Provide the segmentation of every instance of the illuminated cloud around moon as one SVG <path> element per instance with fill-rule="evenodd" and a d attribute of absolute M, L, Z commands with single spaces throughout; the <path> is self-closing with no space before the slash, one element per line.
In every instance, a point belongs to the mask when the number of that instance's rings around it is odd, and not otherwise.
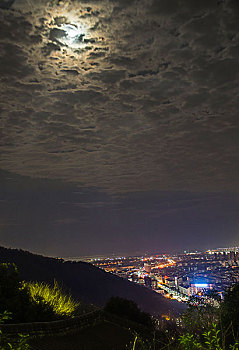
<path fill-rule="evenodd" d="M 63 24 L 63 29 L 65 32 L 65 43 L 66 45 L 71 47 L 75 45 L 77 45 L 78 48 L 81 42 L 82 42 L 85 35 L 84 33 L 84 29 L 82 28 L 78 28 L 77 25 L 69 24 L 65 24 L 64 26 Z"/>

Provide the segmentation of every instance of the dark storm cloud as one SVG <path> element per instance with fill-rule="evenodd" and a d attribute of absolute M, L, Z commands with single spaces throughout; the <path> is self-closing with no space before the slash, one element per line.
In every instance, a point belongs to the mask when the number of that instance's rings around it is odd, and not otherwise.
<path fill-rule="evenodd" d="M 17 173 L 34 177 L 58 178 L 78 183 L 87 187 L 95 186 L 111 193 L 119 193 L 145 190 L 238 191 L 238 136 L 239 130 L 237 121 L 239 96 L 238 32 L 239 14 L 237 1 L 194 1 L 190 0 L 156 1 L 68 1 L 58 5 L 55 1 L 31 2 L 31 9 L 24 1 L 16 0 L 10 10 L 1 10 L 1 57 L 0 70 L 3 81 L 1 89 L 2 100 L 1 141 L 1 168 Z M 65 28 L 60 25 L 70 22 L 82 29 L 82 39 L 72 45 Z M 60 42 L 59 32 L 64 34 L 65 43 Z"/>
<path fill-rule="evenodd" d="M 31 74 L 35 71 L 34 70 L 33 68 L 28 66 L 27 63 L 27 54 L 17 45 L 8 43 L 6 44 L 0 44 L 0 50 L 1 54 L 0 63 L 0 73 L 2 77 L 6 76 L 8 78 L 22 78 Z"/>
<path fill-rule="evenodd" d="M 125 77 L 126 72 L 123 70 L 114 70 L 110 69 L 112 70 L 105 70 L 101 72 L 97 73 L 89 73 L 87 76 L 91 79 L 107 84 L 114 84 L 121 80 Z"/>
<path fill-rule="evenodd" d="M 16 0 L 0 0 L 0 8 L 3 9 L 10 9 L 10 8 L 14 2 Z"/>

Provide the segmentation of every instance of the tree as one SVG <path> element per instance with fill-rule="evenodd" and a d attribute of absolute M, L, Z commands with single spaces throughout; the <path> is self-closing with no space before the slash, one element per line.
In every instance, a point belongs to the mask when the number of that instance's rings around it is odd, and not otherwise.
<path fill-rule="evenodd" d="M 40 296 L 37 301 L 33 299 L 30 293 L 30 290 L 27 284 L 22 283 L 19 277 L 17 268 L 15 264 L 9 263 L 2 263 L 0 266 L 0 313 L 6 311 L 11 313 L 11 318 L 7 319 L 6 322 L 16 323 L 27 322 L 47 321 L 52 320 L 59 318 L 55 314 L 53 308 L 43 300 Z"/>
<path fill-rule="evenodd" d="M 106 304 L 104 309 L 105 311 L 116 315 L 129 320 L 133 321 L 151 329 L 153 329 L 154 325 L 150 315 L 147 313 L 143 312 L 140 310 L 135 302 L 130 300 L 118 297 L 111 297 Z"/>
<path fill-rule="evenodd" d="M 224 295 L 224 301 L 221 303 L 219 311 L 221 312 L 221 320 L 224 330 L 232 329 L 231 330 L 232 335 L 237 339 L 239 338 L 239 283 L 238 283 L 234 285 L 229 289 L 227 291 Z"/>
<path fill-rule="evenodd" d="M 187 330 L 190 334 L 199 335 L 200 335 L 204 332 L 209 330 L 211 327 L 212 322 L 217 323 L 218 319 L 218 310 L 213 307 L 214 306 L 209 305 L 201 306 L 189 304 L 188 308 L 187 309 L 182 316 L 182 323 L 183 329 Z"/>
<path fill-rule="evenodd" d="M 6 310 L 12 314 L 12 320 L 15 322 L 19 322 L 23 321 L 30 298 L 28 291 L 26 289 L 22 288 L 18 273 L 17 268 L 15 264 L 6 263 L 2 263 L 0 266 L 0 312 L 2 313 Z"/>

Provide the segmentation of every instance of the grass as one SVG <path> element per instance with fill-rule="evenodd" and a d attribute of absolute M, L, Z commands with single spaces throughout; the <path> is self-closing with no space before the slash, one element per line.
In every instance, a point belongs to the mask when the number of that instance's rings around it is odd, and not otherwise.
<path fill-rule="evenodd" d="M 28 283 L 28 287 L 30 294 L 32 298 L 35 303 L 43 302 L 52 309 L 55 314 L 59 316 L 66 316 L 70 317 L 74 316 L 76 312 L 79 307 L 79 303 L 74 300 L 71 296 L 64 293 L 62 289 L 55 280 L 53 287 L 48 285 L 49 284 L 34 282 Z"/>
<path fill-rule="evenodd" d="M 3 332 L 0 327 L 0 350 L 29 350 L 30 346 L 28 342 L 29 337 L 30 336 L 21 334 L 15 335 L 14 339 L 11 339 L 7 334 L 3 334 Z M 11 319 L 11 315 L 8 311 L 4 311 L 6 312 L 0 313 L 0 325 L 6 321 L 7 320 Z"/>
<path fill-rule="evenodd" d="M 175 342 L 170 343 L 170 341 L 166 344 L 164 346 L 160 346 L 155 338 L 151 341 L 145 341 L 141 339 L 138 335 L 135 336 L 134 343 L 130 349 L 133 350 L 139 349 L 142 350 L 175 350 L 239 350 L 239 341 L 235 339 L 233 344 L 227 345 L 223 344 L 223 336 L 222 332 L 218 329 L 216 324 L 212 323 L 210 330 L 204 332 L 200 339 L 199 334 L 195 335 L 186 332 L 177 338 Z"/>

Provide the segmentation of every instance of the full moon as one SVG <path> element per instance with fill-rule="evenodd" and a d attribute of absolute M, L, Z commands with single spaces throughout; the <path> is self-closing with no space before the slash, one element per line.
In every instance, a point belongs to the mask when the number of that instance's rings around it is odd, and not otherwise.
<path fill-rule="evenodd" d="M 66 42 L 68 42 L 70 44 L 78 43 L 78 44 L 83 41 L 83 37 L 85 36 L 85 31 L 82 27 L 78 28 L 78 26 L 73 24 L 64 24 L 62 27 L 66 34 L 66 38 L 65 36 Z"/>
<path fill-rule="evenodd" d="M 72 48 L 76 48 L 83 45 L 84 43 L 84 38 L 86 34 L 86 33 L 85 29 L 81 26 L 76 26 L 78 25 L 70 23 L 68 24 L 69 23 L 61 25 L 59 29 L 63 31 L 64 33 L 64 35 L 60 38 L 58 38 L 59 42 L 63 45 Z"/>

